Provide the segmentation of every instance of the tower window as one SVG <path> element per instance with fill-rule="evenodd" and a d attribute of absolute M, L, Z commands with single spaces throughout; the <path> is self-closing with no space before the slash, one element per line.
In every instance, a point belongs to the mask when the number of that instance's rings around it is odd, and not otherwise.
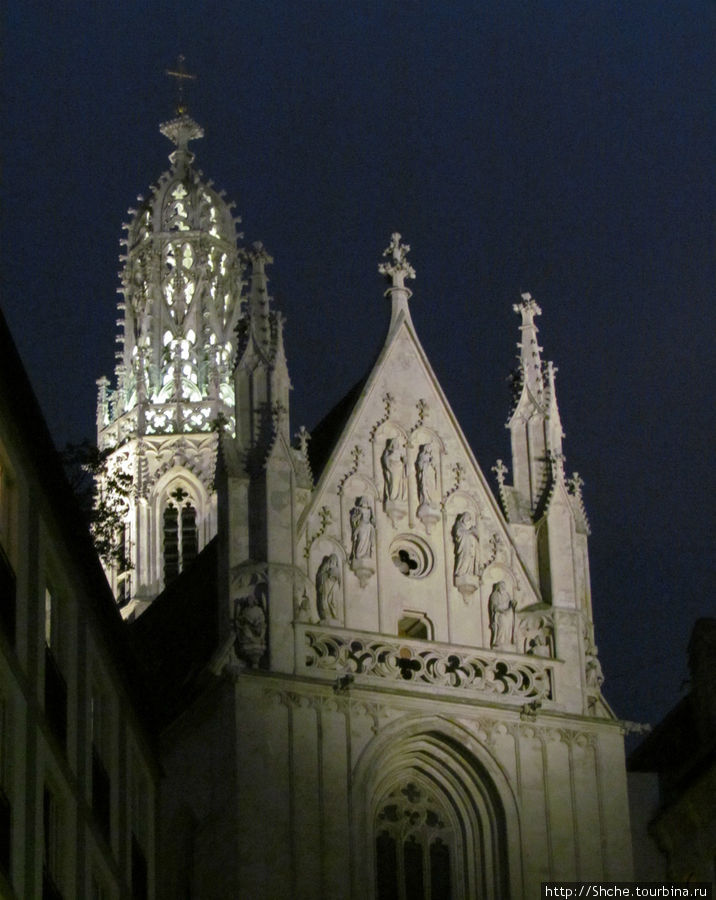
<path fill-rule="evenodd" d="M 193 506 L 184 506 L 181 512 L 181 533 L 182 557 L 183 567 L 189 564 L 196 556 L 198 552 L 198 539 L 196 521 L 196 511 Z"/>
<path fill-rule="evenodd" d="M 166 508 L 164 512 L 164 573 L 165 583 L 176 577 L 180 570 L 179 557 L 178 512 L 175 506 L 170 503 Z"/>
<path fill-rule="evenodd" d="M 120 607 L 128 603 L 131 598 L 131 552 L 130 529 L 128 523 L 124 523 L 121 527 L 120 536 L 120 558 L 118 566 L 117 579 L 117 597 Z"/>
<path fill-rule="evenodd" d="M 196 508 L 191 503 L 188 493 L 179 486 L 171 495 L 163 515 L 164 563 L 164 576 L 165 584 L 177 576 L 198 555 L 198 537 Z"/>

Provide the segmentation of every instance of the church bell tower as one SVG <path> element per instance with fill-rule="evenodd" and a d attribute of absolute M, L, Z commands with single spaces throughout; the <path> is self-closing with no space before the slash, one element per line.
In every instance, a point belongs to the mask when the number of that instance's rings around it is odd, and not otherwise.
<path fill-rule="evenodd" d="M 112 476 L 123 474 L 131 484 L 130 496 L 123 498 L 124 526 L 115 560 L 106 565 L 111 583 L 125 616 L 137 616 L 173 577 L 181 571 L 217 532 L 217 506 L 214 478 L 219 431 L 235 432 L 233 363 L 236 352 L 236 330 L 244 288 L 245 255 L 236 242 L 241 236 L 231 207 L 194 166 L 194 155 L 188 144 L 204 136 L 181 102 L 176 117 L 159 128 L 175 147 L 169 156 L 171 165 L 130 213 L 121 272 L 119 333 L 114 385 L 104 376 L 98 383 L 97 433 L 100 451 L 108 451 L 107 474 L 99 480 L 99 500 L 112 504 Z"/>

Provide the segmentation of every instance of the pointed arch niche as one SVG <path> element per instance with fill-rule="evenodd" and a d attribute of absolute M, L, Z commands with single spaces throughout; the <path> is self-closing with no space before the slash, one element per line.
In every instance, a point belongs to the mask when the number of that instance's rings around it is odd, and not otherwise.
<path fill-rule="evenodd" d="M 354 793 L 359 854 L 356 876 L 366 895 L 378 900 L 464 900 L 515 898 L 522 896 L 519 857 L 519 822 L 515 798 L 503 772 L 481 743 L 460 726 L 438 717 L 384 730 L 367 748 L 357 766 Z"/>

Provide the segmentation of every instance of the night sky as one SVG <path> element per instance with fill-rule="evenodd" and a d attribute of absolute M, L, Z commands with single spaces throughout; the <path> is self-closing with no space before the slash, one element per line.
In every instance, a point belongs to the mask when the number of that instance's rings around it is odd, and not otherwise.
<path fill-rule="evenodd" d="M 592 529 L 590 549 L 597 644 L 606 676 L 605 695 L 621 718 L 656 722 L 686 690 L 688 636 L 697 617 L 714 614 L 714 276 L 716 5 L 708 0 L 529 0 L 431 2 L 350 0 L 76 3 L 7 1 L 2 30 L 1 239 L 2 305 L 58 445 L 94 436 L 95 379 L 114 370 L 119 241 L 130 208 L 167 167 L 171 146 L 157 126 L 174 115 L 175 86 L 164 73 L 181 52 L 197 78 L 186 94 L 191 114 L 205 127 L 206 137 L 193 145 L 198 167 L 237 203 L 247 244 L 261 239 L 276 260 L 270 271 L 274 303 L 287 316 L 286 343 L 292 382 L 292 427 L 313 426 L 371 365 L 386 334 L 389 309 L 377 267 L 392 231 L 401 231 L 417 273 L 411 307 L 418 334 L 484 472 L 509 453 L 507 377 L 515 361 L 519 319 L 511 309 L 522 291 L 530 291 L 544 310 L 538 322 L 545 358 L 556 361 L 567 471 L 579 470 Z"/>

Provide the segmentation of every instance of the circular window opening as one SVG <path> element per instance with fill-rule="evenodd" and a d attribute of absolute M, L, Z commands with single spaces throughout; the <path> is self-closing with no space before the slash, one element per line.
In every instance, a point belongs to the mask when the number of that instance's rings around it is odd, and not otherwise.
<path fill-rule="evenodd" d="M 412 535 L 400 535 L 394 539 L 390 547 L 390 555 L 393 562 L 400 572 L 407 577 L 414 578 L 419 578 L 427 576 L 433 570 L 434 560 L 432 552 L 428 544 L 419 537 Z"/>

